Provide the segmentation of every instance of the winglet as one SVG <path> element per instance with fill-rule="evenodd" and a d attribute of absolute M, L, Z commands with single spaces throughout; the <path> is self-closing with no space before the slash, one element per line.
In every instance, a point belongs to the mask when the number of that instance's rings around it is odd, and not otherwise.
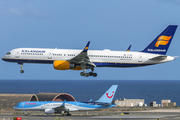
<path fill-rule="evenodd" d="M 88 42 L 83 51 L 83 52 L 87 52 L 89 47 L 90 41 L 88 41 Z"/>
<path fill-rule="evenodd" d="M 66 98 L 63 102 L 62 106 L 65 106 Z"/>
<path fill-rule="evenodd" d="M 130 52 L 128 51 L 130 51 L 131 45 L 130 45 L 126 51 Z"/>
<path fill-rule="evenodd" d="M 114 97 L 116 90 L 118 86 L 119 85 L 112 85 L 102 96 L 99 100 L 95 101 L 97 102 L 106 103 L 111 103 Z"/>

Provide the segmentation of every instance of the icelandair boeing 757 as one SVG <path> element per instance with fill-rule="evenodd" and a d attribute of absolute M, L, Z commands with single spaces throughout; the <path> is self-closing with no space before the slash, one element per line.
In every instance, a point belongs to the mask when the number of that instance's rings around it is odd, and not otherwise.
<path fill-rule="evenodd" d="M 20 48 L 14 49 L 10 51 L 4 56 L 3 56 L 2 60 L 9 62 L 15 62 L 19 64 L 20 64 L 21 71 L 19 72 L 24 73 L 23 67 L 23 63 L 37 63 L 52 64 L 54 65 L 54 69 L 59 70 L 82 70 L 84 71 L 79 74 L 82 76 L 92 76 L 96 77 L 98 73 L 94 73 L 94 68 L 97 67 L 135 67 L 151 65 L 168 62 L 176 59 L 175 58 L 175 57 L 165 55 L 173 38 L 175 32 L 177 28 L 177 25 L 169 25 L 166 29 L 153 40 L 144 50 L 137 52 L 129 52 L 131 45 L 129 47 L 126 51 L 113 51 L 105 49 L 106 50 L 88 50 L 90 42 L 90 40 L 87 44 L 84 49 L 85 50 L 67 49 L 52 49 L 30 48 Z M 86 74 L 86 69 L 91 69 L 91 72 L 87 73 Z"/>
<path fill-rule="evenodd" d="M 33 101 L 27 101 L 18 103 L 13 109 L 17 110 L 21 110 L 25 112 L 25 114 L 27 114 L 26 111 L 44 111 L 46 115 L 47 114 L 51 114 L 58 113 L 62 114 L 67 113 L 67 115 L 70 115 L 69 112 L 74 111 L 87 111 L 101 109 L 108 108 L 116 106 L 115 104 L 112 104 L 112 101 L 114 97 L 116 90 L 118 86 L 119 85 L 112 85 L 102 96 L 100 99 L 94 102 L 85 102 L 69 101 L 63 100 L 65 101 L 41 101 L 37 102 Z"/>

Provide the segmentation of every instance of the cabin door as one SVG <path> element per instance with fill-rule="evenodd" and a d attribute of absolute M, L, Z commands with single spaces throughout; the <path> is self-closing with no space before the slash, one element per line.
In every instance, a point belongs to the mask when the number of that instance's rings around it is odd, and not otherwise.
<path fill-rule="evenodd" d="M 18 58 L 19 58 L 20 52 L 18 51 L 20 50 L 16 51 L 16 53 L 15 57 Z"/>
<path fill-rule="evenodd" d="M 143 54 L 139 54 L 139 57 L 138 62 L 143 62 Z"/>
<path fill-rule="evenodd" d="M 21 107 L 24 108 L 25 103 L 23 103 L 22 102 Z"/>
<path fill-rule="evenodd" d="M 52 51 L 49 51 L 48 55 L 48 59 L 52 59 Z"/>
<path fill-rule="evenodd" d="M 41 108 L 44 108 L 44 104 L 43 105 L 42 103 Z"/>

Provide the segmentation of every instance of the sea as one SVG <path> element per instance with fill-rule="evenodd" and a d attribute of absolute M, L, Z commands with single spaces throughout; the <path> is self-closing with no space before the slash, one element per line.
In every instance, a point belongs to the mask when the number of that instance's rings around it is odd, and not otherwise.
<path fill-rule="evenodd" d="M 161 100 L 164 99 L 168 99 L 172 101 L 170 102 L 176 102 L 177 106 L 180 106 L 180 80 L 0 80 L 0 93 L 3 94 L 35 94 L 43 92 L 54 93 L 67 93 L 72 95 L 76 100 L 77 101 L 81 101 L 83 102 L 88 101 L 91 99 L 94 101 L 100 98 L 106 91 L 111 85 L 118 85 L 118 88 L 114 97 L 114 100 L 121 99 L 143 99 L 145 100 L 145 104 L 149 105 L 150 100 L 151 101 L 156 101 L 157 104 L 161 104 Z"/>

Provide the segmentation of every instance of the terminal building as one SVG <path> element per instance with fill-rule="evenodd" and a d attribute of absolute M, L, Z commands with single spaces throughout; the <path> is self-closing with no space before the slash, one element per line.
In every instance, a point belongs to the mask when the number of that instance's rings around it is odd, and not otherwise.
<path fill-rule="evenodd" d="M 171 100 L 161 100 L 161 104 L 156 104 L 156 101 L 151 101 L 149 105 L 152 107 L 175 107 L 176 106 L 176 102 L 171 102 Z"/>
<path fill-rule="evenodd" d="M 176 106 L 176 102 L 171 102 L 171 100 L 161 100 L 161 105 L 164 107 L 172 107 Z"/>
<path fill-rule="evenodd" d="M 135 106 L 140 106 L 140 107 L 144 105 L 144 101 L 146 100 L 142 99 L 127 99 L 123 98 L 125 99 L 119 99 L 113 102 L 118 106 L 125 107 L 135 107 L 133 106 L 137 107 Z"/>
<path fill-rule="evenodd" d="M 76 101 L 74 97 L 71 95 L 67 93 L 39 93 L 37 94 L 0 94 L 0 108 L 12 108 L 18 103 L 24 101 L 64 101 L 66 98 L 66 101 Z"/>

